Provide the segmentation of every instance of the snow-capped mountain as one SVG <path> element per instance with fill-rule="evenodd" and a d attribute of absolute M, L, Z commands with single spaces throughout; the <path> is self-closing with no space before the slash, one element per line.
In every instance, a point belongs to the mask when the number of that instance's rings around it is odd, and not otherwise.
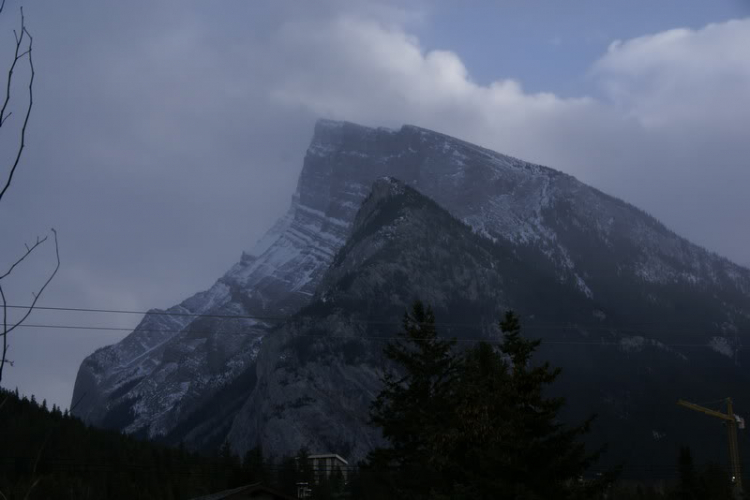
<path fill-rule="evenodd" d="M 381 354 L 383 344 L 397 332 L 400 316 L 416 296 L 435 306 L 439 333 L 459 339 L 459 346 L 478 340 L 498 340 L 496 321 L 507 308 L 520 312 L 527 333 L 544 341 L 539 357 L 565 369 L 555 390 L 569 401 L 565 416 L 570 422 L 583 420 L 593 413 L 601 415 L 591 439 L 593 445 L 610 443 L 612 462 L 633 458 L 656 466 L 671 460 L 678 443 L 700 444 L 702 453 L 721 451 L 710 431 L 698 438 L 694 437 L 701 424 L 710 429 L 710 422 L 694 422 L 674 404 L 679 397 L 711 398 L 717 391 L 736 395 L 737 405 L 750 404 L 744 393 L 750 373 L 734 361 L 742 361 L 732 346 L 726 353 L 716 347 L 711 325 L 726 305 L 713 302 L 712 295 L 725 293 L 713 286 L 692 286 L 649 283 L 636 273 L 604 276 L 610 286 L 623 292 L 616 296 L 598 298 L 540 264 L 547 256 L 535 247 L 496 242 L 480 234 L 428 198 L 394 179 L 378 179 L 356 218 L 347 241 L 326 272 L 311 303 L 267 338 L 257 358 L 245 403 L 233 419 L 228 438 L 239 451 L 258 445 L 276 455 L 292 454 L 302 446 L 333 450 L 357 460 L 380 441 L 376 432 L 367 425 L 369 404 L 380 389 L 379 376 L 385 364 Z M 704 318 L 686 327 L 684 320 L 692 315 Z M 740 318 L 738 326 L 747 332 L 750 322 Z"/>
<path fill-rule="evenodd" d="M 332 301 L 344 282 L 369 276 L 347 296 L 359 307 L 369 304 L 367 320 L 401 311 L 416 292 L 439 308 L 461 307 L 473 311 L 473 318 L 490 326 L 501 309 L 510 306 L 564 328 L 567 340 L 615 344 L 617 353 L 638 356 L 657 348 L 678 360 L 689 357 L 672 344 L 693 344 L 714 355 L 709 364 L 724 363 L 733 374 L 740 355 L 739 332 L 750 328 L 750 271 L 689 243 L 643 212 L 555 170 L 508 157 L 438 133 L 412 126 L 394 130 L 324 120 L 318 121 L 289 210 L 257 245 L 211 287 L 165 312 L 152 310 L 130 336 L 87 357 L 79 370 L 73 400 L 81 400 L 75 412 L 91 423 L 156 437 L 169 436 L 199 445 L 220 442 L 228 435 L 239 449 L 261 441 L 270 451 L 282 453 L 303 440 L 334 446 L 336 441 L 319 438 L 348 425 L 346 435 L 363 439 L 346 441 L 356 457 L 378 438 L 359 430 L 362 406 L 375 388 L 369 363 L 339 372 L 337 376 L 360 381 L 337 389 L 334 383 L 317 389 L 316 396 L 304 396 L 306 386 L 282 378 L 278 360 L 289 347 L 289 332 L 306 330 L 299 322 L 314 316 L 321 322 L 315 327 L 348 335 L 363 328 L 338 319 L 352 316 L 344 296 Z M 406 248 L 391 243 L 405 237 L 394 220 L 376 217 L 379 194 L 391 200 L 397 190 L 415 190 L 467 230 L 458 240 L 491 246 L 488 259 L 463 260 L 468 250 L 451 255 L 438 232 L 433 236 L 435 249 L 443 248 L 444 274 L 422 273 L 435 282 L 422 286 L 391 270 L 404 266 L 405 251 L 380 261 L 378 275 L 364 266 L 384 248 Z M 299 410 L 303 429 L 282 437 L 279 433 L 292 417 L 284 417 L 275 428 L 268 401 L 280 401 L 274 411 Z M 666 319 L 701 333 L 688 342 L 671 340 L 658 318 Z M 348 417 L 335 418 L 329 429 L 310 415 L 328 415 L 336 405 Z M 336 302 L 342 310 L 312 316 L 308 307 L 319 307 Z M 619 405 L 621 393 L 594 388 Z M 315 405 L 309 398 L 324 400 L 323 390 L 333 406 Z M 601 367 L 579 356 L 573 358 L 580 366 Z M 323 381 L 337 380 L 317 368 L 313 372 Z M 293 357 L 297 373 L 308 364 Z M 308 305 L 292 322 L 283 320 Z M 374 181 L 392 175 L 401 182 Z M 460 302 L 450 292 L 461 285 Z M 531 282 L 514 270 L 527 269 Z M 432 240 L 414 240 L 425 247 Z M 294 393 L 302 400 L 286 401 Z M 493 264 L 503 270 L 492 275 Z"/>

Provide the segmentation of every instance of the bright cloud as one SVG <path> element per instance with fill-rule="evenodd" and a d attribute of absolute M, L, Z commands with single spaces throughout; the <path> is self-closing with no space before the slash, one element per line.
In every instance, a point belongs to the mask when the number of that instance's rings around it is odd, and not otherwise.
<path fill-rule="evenodd" d="M 269 92 L 273 99 L 288 106 L 300 106 L 317 115 L 381 125 L 417 124 L 474 141 L 490 148 L 562 169 L 648 210 L 683 235 L 744 263 L 750 253 L 750 236 L 744 229 L 744 215 L 750 213 L 750 201 L 737 187 L 750 185 L 750 172 L 744 165 L 750 151 L 745 135 L 750 128 L 750 41 L 750 19 L 709 25 L 700 30 L 674 30 L 614 43 L 592 67 L 590 77 L 602 87 L 602 97 L 563 98 L 551 93 L 527 93 L 518 80 L 503 79 L 484 86 L 474 82 L 458 54 L 443 50 L 427 50 L 401 26 L 348 15 L 330 19 L 300 20 L 282 25 L 270 43 L 270 53 L 284 61 Z"/>
<path fill-rule="evenodd" d="M 634 114 L 647 126 L 674 126 L 685 121 L 723 125 L 750 124 L 750 89 L 747 84 L 750 80 L 750 18 L 709 25 L 699 30 L 677 29 L 625 41 L 614 41 L 606 54 L 595 64 L 593 73 L 600 78 L 609 95 L 624 111 Z"/>

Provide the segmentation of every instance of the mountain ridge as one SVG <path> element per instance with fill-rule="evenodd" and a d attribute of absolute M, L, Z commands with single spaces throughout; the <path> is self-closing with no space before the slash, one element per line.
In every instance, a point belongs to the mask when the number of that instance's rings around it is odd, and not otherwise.
<path fill-rule="evenodd" d="M 709 321 L 698 321 L 718 337 L 715 349 L 733 360 L 741 347 L 732 329 L 750 317 L 741 304 L 750 294 L 750 272 L 677 236 L 645 212 L 552 169 L 526 162 L 411 125 L 395 130 L 321 120 L 316 125 L 289 211 L 215 285 L 166 311 L 243 316 L 290 316 L 314 301 L 327 271 L 351 236 L 354 222 L 378 178 L 395 175 L 477 234 L 526 259 L 540 270 L 597 303 L 616 303 L 621 292 L 644 310 L 633 314 L 652 314 L 652 307 L 638 298 L 647 288 L 661 307 L 674 307 L 681 288 L 710 287 L 716 294 Z M 173 431 L 218 395 L 231 393 L 232 408 L 253 389 L 229 390 L 251 369 L 278 325 L 270 321 L 197 317 L 177 323 L 152 311 L 126 340 L 90 355 L 81 365 L 73 397 L 74 401 L 87 394 L 75 412 L 92 424 L 112 424 L 119 429 L 152 437 L 175 436 Z M 600 311 L 607 320 L 625 321 L 622 311 Z M 205 421 L 181 433 L 186 436 L 208 426 Z M 232 427 L 232 415 L 226 414 L 220 428 Z M 613 282 L 625 283 L 625 290 L 610 291 Z M 679 290 L 665 294 L 659 291 L 666 286 Z"/>
<path fill-rule="evenodd" d="M 602 417 L 589 442 L 594 447 L 608 441 L 614 453 L 610 461 L 635 460 L 644 451 L 654 456 L 645 461 L 661 464 L 694 432 L 693 422 L 686 423 L 673 401 L 708 384 L 702 378 L 711 373 L 723 387 L 738 392 L 750 377 L 716 353 L 698 357 L 669 345 L 664 337 L 640 337 L 617 327 L 617 320 L 592 316 L 602 305 L 568 283 L 562 283 L 515 254 L 505 243 L 497 243 L 481 235 L 418 192 L 392 179 L 377 180 L 354 222 L 351 236 L 330 266 L 313 301 L 268 338 L 255 367 L 258 383 L 235 417 L 227 438 L 241 452 L 258 445 L 275 455 L 293 454 L 303 446 L 340 453 L 355 461 L 364 457 L 369 449 L 382 443 L 376 430 L 367 426 L 369 403 L 380 388 L 379 374 L 386 365 L 380 353 L 384 341 L 393 339 L 403 312 L 413 298 L 423 298 L 435 307 L 439 334 L 459 339 L 459 348 L 467 342 L 499 340 L 496 321 L 506 309 L 520 310 L 525 330 L 544 340 L 538 358 L 566 368 L 554 393 L 569 399 L 564 418 L 573 423 L 598 412 Z M 563 317 L 574 327 L 596 319 L 599 327 L 549 328 L 550 323 L 560 325 Z M 712 438 L 692 439 L 713 452 L 719 449 Z M 599 332 L 604 326 L 608 332 L 605 340 Z M 683 380 L 671 379 L 679 372 Z"/>

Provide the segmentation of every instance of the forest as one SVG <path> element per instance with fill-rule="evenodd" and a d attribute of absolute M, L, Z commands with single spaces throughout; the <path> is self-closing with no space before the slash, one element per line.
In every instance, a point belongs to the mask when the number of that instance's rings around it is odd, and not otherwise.
<path fill-rule="evenodd" d="M 266 457 L 257 446 L 239 458 L 226 442 L 209 456 L 126 435 L 120 432 L 92 427 L 58 408 L 3 389 L 0 393 L 0 492 L 4 499 L 188 499 L 248 484 L 261 483 L 296 498 L 298 482 L 311 485 L 312 499 L 352 498 L 373 500 L 389 498 L 461 499 L 502 498 L 521 500 L 544 499 L 733 499 L 728 473 L 720 465 L 695 466 L 689 448 L 676 449 L 675 468 L 647 481 L 620 481 L 618 468 L 602 471 L 594 466 L 604 449 L 588 451 L 580 439 L 595 425 L 594 417 L 571 428 L 558 423 L 556 416 L 565 399 L 545 397 L 545 388 L 559 376 L 560 369 L 531 361 L 540 342 L 523 337 L 518 317 L 509 312 L 500 323 L 505 338 L 499 348 L 483 342 L 464 350 L 456 350 L 454 341 L 438 337 L 433 310 L 417 302 L 404 318 L 400 338 L 388 344 L 384 351 L 396 368 L 383 376 L 384 389 L 372 406 L 371 423 L 381 429 L 389 445 L 373 450 L 366 460 L 342 474 L 320 475 L 311 469 L 304 448 L 295 457 Z"/>

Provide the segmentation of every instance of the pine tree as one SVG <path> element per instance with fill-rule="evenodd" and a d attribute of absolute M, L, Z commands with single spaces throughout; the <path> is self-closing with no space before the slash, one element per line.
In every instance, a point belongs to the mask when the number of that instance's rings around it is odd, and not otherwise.
<path fill-rule="evenodd" d="M 546 362 L 538 366 L 531 366 L 531 358 L 540 344 L 540 340 L 529 340 L 522 336 L 519 318 L 510 310 L 499 324 L 504 336 L 499 353 L 481 345 L 475 349 L 474 357 L 488 359 L 483 363 L 489 367 L 468 378 L 472 384 L 484 385 L 486 397 L 492 400 L 495 413 L 494 425 L 488 425 L 483 446 L 476 449 L 479 454 L 485 451 L 486 459 L 501 468 L 509 497 L 517 499 L 572 498 L 588 498 L 594 496 L 611 478 L 611 474 L 599 481 L 586 483 L 581 480 L 586 471 L 597 459 L 600 452 L 588 453 L 580 439 L 589 431 L 593 417 L 580 425 L 568 427 L 559 422 L 558 416 L 565 399 L 546 397 L 545 392 L 561 373 L 560 368 L 553 368 Z M 499 367 L 503 357 L 510 359 L 505 375 Z"/>
<path fill-rule="evenodd" d="M 454 342 L 438 339 L 433 312 L 417 302 L 411 315 L 405 315 L 403 340 L 387 346 L 384 354 L 402 370 L 384 376 L 384 388 L 372 407 L 372 422 L 381 428 L 391 447 L 372 452 L 357 479 L 362 483 L 380 476 L 389 486 L 376 497 L 360 485 L 354 487 L 366 493 L 365 498 L 450 498 L 534 500 L 594 498 L 605 485 L 605 479 L 594 482 L 582 480 L 586 471 L 599 454 L 587 452 L 580 439 L 589 429 L 592 420 L 568 428 L 557 420 L 564 399 L 546 397 L 545 392 L 561 372 L 545 363 L 534 367 L 530 361 L 540 342 L 522 337 L 518 318 L 510 311 L 500 324 L 504 339 L 499 349 L 483 342 L 461 353 L 454 352 Z"/>
<path fill-rule="evenodd" d="M 440 453 L 440 443 L 445 430 L 444 418 L 451 405 L 451 389 L 456 373 L 456 359 L 452 350 L 455 342 L 439 339 L 435 327 L 435 318 L 432 309 L 417 301 L 413 306 L 411 314 L 405 313 L 399 341 L 387 345 L 384 351 L 385 356 L 399 367 L 399 371 L 386 373 L 383 377 L 384 388 L 372 405 L 371 422 L 382 429 L 384 437 L 391 443 L 391 447 L 374 451 L 370 456 L 370 462 L 377 467 L 392 470 L 394 479 L 391 494 L 401 498 L 426 498 L 443 482 L 440 471 L 444 458 Z"/>

